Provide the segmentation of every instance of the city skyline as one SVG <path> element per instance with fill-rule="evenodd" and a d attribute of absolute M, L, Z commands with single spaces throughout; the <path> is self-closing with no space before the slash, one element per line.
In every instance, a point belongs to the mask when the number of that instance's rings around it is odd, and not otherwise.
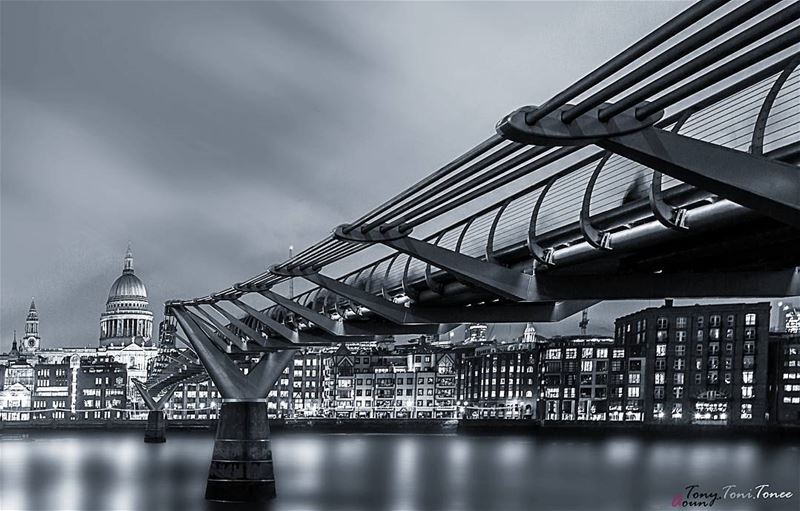
<path fill-rule="evenodd" d="M 222 8 L 212 3 L 32 4 L 2 4 L 2 210 L 0 344 L 8 351 L 14 327 L 19 330 L 31 295 L 43 314 L 42 331 L 45 346 L 87 345 L 96 342 L 98 317 L 128 240 L 134 244 L 140 276 L 146 282 L 157 322 L 164 300 L 199 295 L 262 270 L 268 262 L 284 259 L 289 245 L 302 248 L 326 233 L 335 222 L 346 222 L 482 138 L 500 113 L 560 88 L 685 7 L 684 2 L 639 4 L 636 17 L 610 33 L 601 28 L 626 12 L 625 4 L 587 5 L 577 11 L 566 5 L 536 3 L 494 6 L 479 4 L 341 5 L 236 4 Z M 545 54 L 563 50 L 563 39 L 554 33 L 566 22 L 576 27 L 569 57 L 536 69 L 524 63 L 533 47 Z M 602 326 L 609 332 L 615 315 L 638 306 L 606 304 L 593 308 L 590 329 Z M 208 204 L 236 202 L 261 204 L 259 212 L 233 207 L 227 216 L 212 214 Z M 578 331 L 576 318 L 541 328 Z M 458 88 L 443 87 L 455 76 Z M 502 43 L 513 32 L 515 44 Z M 375 191 L 377 174 L 383 191 Z"/>

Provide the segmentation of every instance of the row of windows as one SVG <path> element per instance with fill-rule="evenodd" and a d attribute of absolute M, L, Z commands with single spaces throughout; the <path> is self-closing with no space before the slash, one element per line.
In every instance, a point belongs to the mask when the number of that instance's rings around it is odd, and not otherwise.
<path fill-rule="evenodd" d="M 741 395 L 742 399 L 749 399 L 753 398 L 754 387 L 750 385 L 741 386 Z M 682 399 L 684 396 L 684 386 L 676 386 L 672 388 L 672 397 L 676 399 Z M 663 386 L 656 386 L 654 389 L 654 399 L 659 400 L 663 400 L 665 397 L 665 391 Z"/>
<path fill-rule="evenodd" d="M 757 326 L 757 314 L 752 312 L 744 314 L 744 322 L 745 326 Z M 709 315 L 708 327 L 720 327 L 722 324 L 722 315 Z M 680 316 L 676 318 L 675 325 L 677 329 L 686 329 L 688 326 L 688 318 L 684 316 Z M 657 329 L 667 329 L 669 324 L 669 319 L 666 317 L 659 317 L 657 320 Z M 726 316 L 726 326 L 733 327 L 736 323 L 736 315 L 731 314 Z M 698 327 L 704 327 L 704 316 L 698 316 L 696 322 Z"/>
<path fill-rule="evenodd" d="M 744 325 L 747 327 L 753 327 L 757 326 L 757 314 L 752 312 L 744 314 Z M 708 327 L 714 328 L 718 328 L 722 326 L 722 315 L 709 315 Z M 678 329 L 687 329 L 689 325 L 688 317 L 684 316 L 679 316 L 675 318 L 675 327 Z M 656 324 L 658 330 L 667 330 L 669 327 L 669 318 L 665 317 L 657 317 Z M 637 333 L 643 333 L 647 327 L 647 323 L 646 319 L 641 319 L 636 322 L 635 327 Z M 733 327 L 736 325 L 736 315 L 731 314 L 726 316 L 726 326 Z M 705 320 L 703 316 L 696 317 L 697 328 L 703 328 L 705 325 Z M 633 330 L 633 326 L 630 322 L 625 325 L 625 331 L 629 333 Z M 618 338 L 621 334 L 618 328 Z"/>

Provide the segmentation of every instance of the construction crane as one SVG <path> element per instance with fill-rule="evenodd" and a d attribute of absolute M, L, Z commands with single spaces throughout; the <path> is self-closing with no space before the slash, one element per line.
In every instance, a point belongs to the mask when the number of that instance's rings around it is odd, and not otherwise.
<path fill-rule="evenodd" d="M 584 309 L 582 312 L 581 320 L 579 323 L 580 330 L 582 336 L 586 336 L 588 324 L 589 324 L 588 309 Z"/>

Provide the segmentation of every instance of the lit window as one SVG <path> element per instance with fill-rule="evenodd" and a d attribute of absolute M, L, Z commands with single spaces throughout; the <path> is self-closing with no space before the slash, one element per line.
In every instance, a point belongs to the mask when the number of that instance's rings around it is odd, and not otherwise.
<path fill-rule="evenodd" d="M 756 324 L 756 317 L 757 317 L 755 313 L 747 313 L 745 316 L 745 325 L 748 326 L 755 326 Z"/>
<path fill-rule="evenodd" d="M 745 399 L 749 399 L 753 398 L 753 386 L 742 386 L 741 389 L 742 398 Z"/>
<path fill-rule="evenodd" d="M 561 357 L 561 350 L 557 348 L 553 348 L 555 349 L 548 349 L 546 353 L 546 358 L 551 360 L 556 359 L 560 359 Z"/>
<path fill-rule="evenodd" d="M 666 344 L 658 344 L 656 347 L 656 356 L 661 357 L 667 356 L 666 355 Z"/>

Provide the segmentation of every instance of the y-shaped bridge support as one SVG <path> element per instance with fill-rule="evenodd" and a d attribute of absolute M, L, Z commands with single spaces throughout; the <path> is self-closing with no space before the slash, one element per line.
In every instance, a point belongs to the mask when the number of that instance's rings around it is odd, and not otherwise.
<path fill-rule="evenodd" d="M 228 355 L 217 347 L 192 313 L 182 305 L 171 306 L 172 312 L 186 334 L 197 355 L 221 394 L 223 402 L 219 415 L 217 431 L 207 484 L 205 497 L 209 500 L 241 502 L 265 502 L 274 498 L 276 494 L 266 402 L 268 394 L 293 356 L 295 349 L 286 349 L 282 343 L 275 351 L 264 352 L 257 364 L 245 375 Z"/>
<path fill-rule="evenodd" d="M 143 399 L 149 411 L 144 438 L 144 443 L 162 443 L 166 441 L 165 433 L 167 424 L 164 406 L 170 399 L 178 385 L 178 384 L 170 385 L 162 397 L 157 400 L 150 394 L 144 384 L 138 380 L 132 378 L 132 382 L 139 392 Z"/>

